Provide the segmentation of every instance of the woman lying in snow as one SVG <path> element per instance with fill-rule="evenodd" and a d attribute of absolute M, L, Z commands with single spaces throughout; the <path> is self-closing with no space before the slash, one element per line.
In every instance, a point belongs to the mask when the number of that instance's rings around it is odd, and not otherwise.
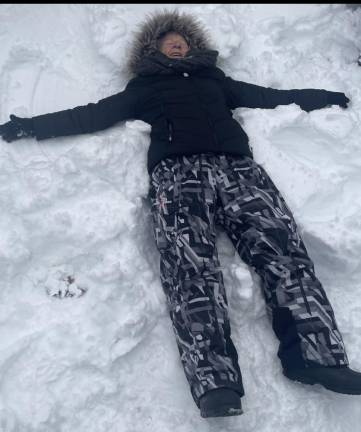
<path fill-rule="evenodd" d="M 361 374 L 350 369 L 343 341 L 331 306 L 322 285 L 315 275 L 313 263 L 308 254 L 293 217 L 283 198 L 264 169 L 253 160 L 246 133 L 231 114 L 237 107 L 268 108 L 295 103 L 307 112 L 336 104 L 346 109 L 349 99 L 342 93 L 316 89 L 282 90 L 262 87 L 233 79 L 216 66 L 218 52 L 212 49 L 207 33 L 192 16 L 175 12 L 162 12 L 148 18 L 138 33 L 131 51 L 129 70 L 134 75 L 122 92 L 87 105 L 31 118 L 10 117 L 11 121 L 0 126 L 0 135 L 8 142 L 25 137 L 34 137 L 39 140 L 68 135 L 91 133 L 105 129 L 123 120 L 138 119 L 151 124 L 151 142 L 148 154 L 148 169 L 150 177 L 150 195 L 156 243 L 160 253 L 160 275 L 184 370 L 193 398 L 203 417 L 238 415 L 242 413 L 241 400 L 244 392 L 237 351 L 232 341 L 226 294 L 216 248 L 216 223 L 223 226 L 242 259 L 257 272 L 261 279 L 265 300 L 272 319 L 272 326 L 280 342 L 278 354 L 286 377 L 308 384 L 318 383 L 335 392 L 361 395 Z"/>

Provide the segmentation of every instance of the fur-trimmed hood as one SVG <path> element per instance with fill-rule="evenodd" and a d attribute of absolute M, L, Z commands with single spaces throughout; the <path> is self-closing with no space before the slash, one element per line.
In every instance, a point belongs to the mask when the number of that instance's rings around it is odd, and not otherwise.
<path fill-rule="evenodd" d="M 140 24 L 139 29 L 135 34 L 135 39 L 130 49 L 129 58 L 127 65 L 128 73 L 137 75 L 140 61 L 146 56 L 151 55 L 158 51 L 157 44 L 157 39 L 169 31 L 174 31 L 182 35 L 187 41 L 191 49 L 206 50 L 213 50 L 210 37 L 207 31 L 195 17 L 189 14 L 184 13 L 180 14 L 177 10 L 171 11 L 164 10 L 149 14 L 144 22 Z"/>

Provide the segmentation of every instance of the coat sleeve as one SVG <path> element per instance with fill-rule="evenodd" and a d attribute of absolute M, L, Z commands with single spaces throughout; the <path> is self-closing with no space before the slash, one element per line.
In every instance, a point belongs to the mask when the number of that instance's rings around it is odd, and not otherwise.
<path fill-rule="evenodd" d="M 240 107 L 257 108 L 274 108 L 279 105 L 286 105 L 294 103 L 298 104 L 301 108 L 307 111 L 322 108 L 328 105 L 328 91 L 321 89 L 303 89 L 281 90 L 256 85 L 236 80 L 226 76 L 223 86 L 228 106 L 232 109 Z"/>
<path fill-rule="evenodd" d="M 33 117 L 33 122 L 35 134 L 37 140 L 42 140 L 55 137 L 72 135 L 90 133 L 108 128 L 118 122 L 129 119 L 135 119 L 137 115 L 136 111 L 137 107 L 137 102 L 140 97 L 139 90 L 127 86 L 124 91 L 100 100 L 96 103 L 90 103 L 86 105 Z"/>

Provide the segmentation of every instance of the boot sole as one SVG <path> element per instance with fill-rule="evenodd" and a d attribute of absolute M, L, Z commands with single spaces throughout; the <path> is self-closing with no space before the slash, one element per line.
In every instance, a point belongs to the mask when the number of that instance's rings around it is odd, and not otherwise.
<path fill-rule="evenodd" d="M 227 405 L 223 406 L 217 407 L 217 409 L 210 412 L 202 412 L 201 410 L 201 415 L 203 418 L 214 417 L 221 417 L 234 416 L 243 414 L 243 412 L 242 408 L 236 408 L 233 406 L 225 406 Z"/>
<path fill-rule="evenodd" d="M 283 375 L 290 379 L 291 380 L 296 381 L 303 384 L 313 385 L 318 384 L 331 391 L 342 394 L 355 395 L 361 395 L 361 389 L 354 389 L 350 388 L 348 389 L 344 387 L 341 388 L 336 386 L 328 385 L 320 382 L 312 378 L 308 377 L 300 377 L 291 373 L 290 373 L 283 371 Z"/>

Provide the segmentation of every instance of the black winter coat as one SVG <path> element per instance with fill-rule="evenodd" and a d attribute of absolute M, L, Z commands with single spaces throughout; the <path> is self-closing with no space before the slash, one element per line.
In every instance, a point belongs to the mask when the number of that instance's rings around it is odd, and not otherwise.
<path fill-rule="evenodd" d="M 277 106 L 295 103 L 307 110 L 321 108 L 328 104 L 328 95 L 333 92 L 315 89 L 293 90 L 280 90 L 258 86 L 226 77 L 223 71 L 217 67 L 207 67 L 188 73 L 177 72 L 172 75 L 137 76 L 131 80 L 123 91 L 94 103 L 57 112 L 33 117 L 36 138 L 40 140 L 60 136 L 89 133 L 105 129 L 121 121 L 132 119 L 139 119 L 151 125 L 151 141 L 148 153 L 148 169 L 149 173 L 164 158 L 175 155 L 186 155 L 210 152 L 252 156 L 248 143 L 248 137 L 240 125 L 232 116 L 232 111 L 238 107 L 259 108 L 273 108 Z"/>

